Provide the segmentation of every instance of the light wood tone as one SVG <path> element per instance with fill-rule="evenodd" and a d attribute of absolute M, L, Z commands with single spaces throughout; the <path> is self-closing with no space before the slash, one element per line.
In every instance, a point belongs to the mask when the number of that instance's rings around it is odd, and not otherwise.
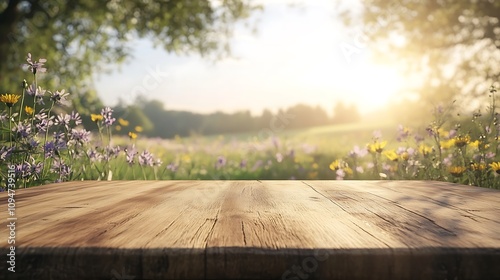
<path fill-rule="evenodd" d="M 97 181 L 53 184 L 16 191 L 16 273 L 7 272 L 7 262 L 1 262 L 2 275 L 11 279 L 204 279 L 346 279 L 463 279 L 500 279 L 500 191 L 440 182 L 414 181 Z M 1 219 L 7 220 L 7 193 L 0 193 Z M 7 252 L 7 228 L 3 225 L 0 230 L 2 252 Z"/>

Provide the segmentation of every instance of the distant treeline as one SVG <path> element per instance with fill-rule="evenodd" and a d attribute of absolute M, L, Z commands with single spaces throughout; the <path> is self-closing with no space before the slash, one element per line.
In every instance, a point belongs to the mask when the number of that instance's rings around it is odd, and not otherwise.
<path fill-rule="evenodd" d="M 125 106 L 121 105 L 114 107 L 114 116 L 118 119 L 125 120 L 126 128 L 117 123 L 119 127 L 113 134 L 126 134 L 137 126 L 141 126 L 142 130 L 141 134 L 150 137 L 172 138 L 177 135 L 186 136 L 197 134 L 208 135 L 230 133 L 250 132 L 268 128 L 273 130 L 294 129 L 322 125 L 346 123 L 359 121 L 360 116 L 356 106 L 347 106 L 342 103 L 337 103 L 333 110 L 333 117 L 329 117 L 326 111 L 319 106 L 312 106 L 300 104 L 284 109 L 280 109 L 276 114 L 266 109 L 259 116 L 254 116 L 248 111 L 243 111 L 232 113 L 217 112 L 208 114 L 203 114 L 186 111 L 165 110 L 163 102 L 156 100 L 141 100 L 132 105 Z"/>

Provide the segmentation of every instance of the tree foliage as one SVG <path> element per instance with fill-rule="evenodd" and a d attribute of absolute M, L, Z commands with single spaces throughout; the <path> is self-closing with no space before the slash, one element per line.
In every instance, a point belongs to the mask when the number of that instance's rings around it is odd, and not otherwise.
<path fill-rule="evenodd" d="M 377 57 L 383 60 L 394 60 L 407 65 L 408 74 L 417 73 L 425 73 L 423 81 L 417 89 L 422 100 L 434 102 L 446 100 L 456 95 L 461 94 L 472 97 L 485 93 L 491 84 L 498 81 L 500 73 L 500 6 L 500 1 L 490 0 L 427 0 L 423 1 L 407 0 L 394 1 L 378 0 L 363 0 L 363 11 L 361 20 L 364 25 L 364 31 L 359 35 L 370 49 L 377 53 Z M 355 14 L 344 10 L 342 14 L 345 24 L 352 26 L 357 18 Z"/>
<path fill-rule="evenodd" d="M 179 52 L 183 53 L 196 52 L 202 55 L 219 56 L 229 54 L 229 39 L 235 23 L 248 17 L 258 7 L 246 0 L 198 1 L 163 0 L 158 1 L 144 0 L 12 0 L 1 0 L 0 8 L 0 92 L 19 92 L 21 83 L 26 74 L 21 71 L 20 63 L 30 51 L 37 60 L 40 56 L 47 59 L 52 67 L 45 76 L 46 81 L 43 85 L 64 87 L 71 92 L 78 95 L 78 99 L 96 99 L 96 94 L 92 90 L 92 74 L 107 70 L 107 64 L 123 61 L 129 54 L 131 45 L 127 44 L 134 38 L 151 38 L 155 43 L 170 52 Z M 82 109 L 86 109 L 88 104 L 82 104 Z"/>

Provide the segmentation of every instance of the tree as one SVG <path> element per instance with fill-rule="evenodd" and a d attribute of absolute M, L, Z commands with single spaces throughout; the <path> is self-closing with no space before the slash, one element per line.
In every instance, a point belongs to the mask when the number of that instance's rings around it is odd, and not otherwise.
<path fill-rule="evenodd" d="M 333 116 L 332 123 L 337 124 L 349 123 L 356 122 L 360 120 L 360 116 L 359 112 L 357 108 L 353 103 L 349 106 L 346 105 L 342 102 L 337 102 L 334 108 L 334 114 Z"/>
<path fill-rule="evenodd" d="M 133 37 L 152 38 L 156 44 L 164 47 L 167 51 L 184 53 L 197 52 L 203 55 L 219 56 L 229 54 L 229 39 L 235 22 L 248 18 L 252 11 L 260 7 L 250 4 L 249 0 L 199 1 L 163 0 L 157 1 L 113 0 L 5 0 L 0 2 L 0 92 L 20 92 L 21 81 L 26 77 L 19 66 L 30 51 L 36 59 L 42 57 L 48 60 L 49 69 L 44 86 L 49 87 L 62 87 L 77 95 L 77 99 L 89 98 L 94 99 L 96 94 L 92 92 L 92 73 L 109 70 L 107 64 L 122 61 L 129 55 L 128 43 Z"/>
<path fill-rule="evenodd" d="M 429 0 L 421 1 L 405 0 L 397 1 L 375 0 L 364 0 L 362 22 L 364 26 L 364 32 L 358 34 L 356 39 L 369 46 L 371 50 L 375 51 L 378 58 L 385 60 L 394 60 L 407 65 L 408 74 L 417 72 L 424 73 L 424 81 L 417 90 L 422 100 L 434 103 L 450 99 L 462 93 L 461 98 L 468 97 L 473 98 L 485 93 L 487 89 L 492 83 L 497 82 L 500 74 L 500 24 L 500 1 L 488 0 Z M 355 24 L 355 13 L 344 10 L 342 14 L 345 24 L 350 26 Z"/>

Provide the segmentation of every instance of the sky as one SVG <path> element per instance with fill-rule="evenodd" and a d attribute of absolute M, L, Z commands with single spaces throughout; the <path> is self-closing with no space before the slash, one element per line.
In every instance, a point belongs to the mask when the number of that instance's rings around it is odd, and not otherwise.
<path fill-rule="evenodd" d="M 256 115 L 261 113 L 263 109 L 270 109 L 274 111 L 301 103 L 315 106 L 320 105 L 330 114 L 337 102 L 356 105 L 363 115 L 380 109 L 402 89 L 403 80 L 396 66 L 376 64 L 372 62 L 369 42 L 363 41 L 361 28 L 346 28 L 337 17 L 338 9 L 332 0 L 310 0 L 294 6 L 289 5 L 294 1 L 278 0 L 265 0 L 264 10 L 253 15 L 249 22 L 256 22 L 257 34 L 240 24 L 236 27 L 231 42 L 233 56 L 214 63 L 197 55 L 182 55 L 170 54 L 160 47 L 155 49 L 149 39 L 139 39 L 132 42 L 132 56 L 125 64 L 112 66 L 115 70 L 110 74 L 98 74 L 95 85 L 101 98 L 106 105 L 114 106 L 119 98 L 131 105 L 140 92 L 150 99 L 162 100 L 168 110 L 186 110 L 203 113 L 218 111 L 230 113 L 243 110 L 249 110 Z M 359 10 L 359 6 L 353 3 L 350 8 Z"/>

